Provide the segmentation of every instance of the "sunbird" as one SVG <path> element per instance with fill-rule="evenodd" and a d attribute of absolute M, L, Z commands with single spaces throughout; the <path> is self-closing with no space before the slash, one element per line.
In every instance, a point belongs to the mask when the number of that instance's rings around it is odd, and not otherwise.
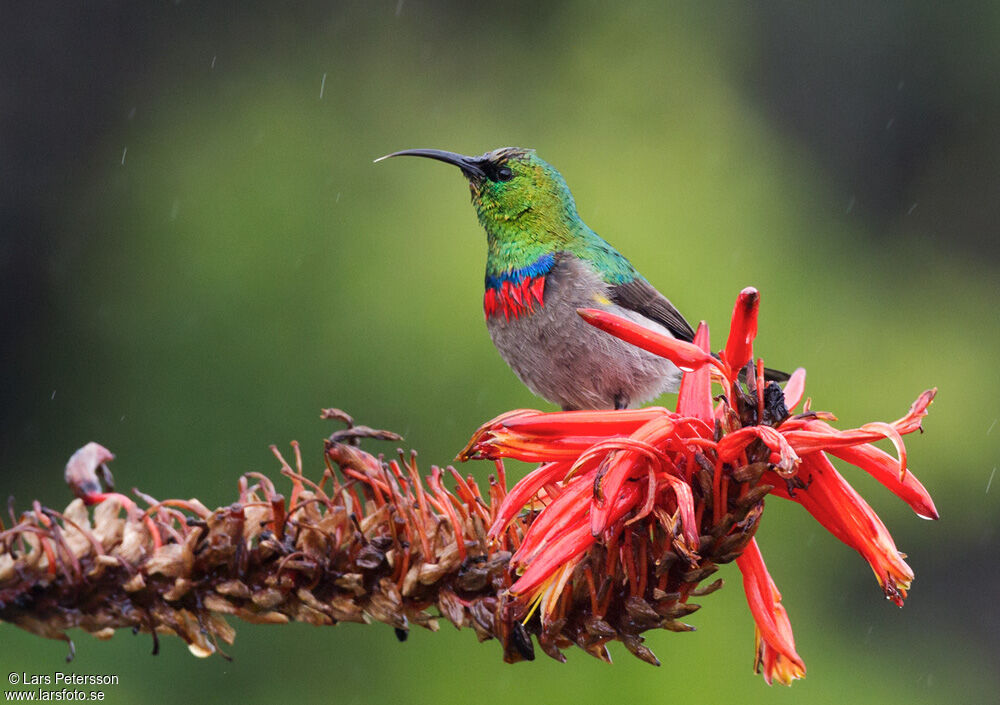
<path fill-rule="evenodd" d="M 468 181 L 473 205 L 486 234 L 487 248 L 484 305 L 487 328 L 494 345 L 521 381 L 535 394 L 565 409 L 621 409 L 644 403 L 665 392 L 678 390 L 681 372 L 673 363 L 622 341 L 587 324 L 577 313 L 578 308 L 601 308 L 683 341 L 693 340 L 693 328 L 671 302 L 653 286 L 622 255 L 584 223 L 578 213 L 572 193 L 560 173 L 531 150 L 507 146 L 475 157 L 434 149 L 409 149 L 382 156 L 376 162 L 392 157 L 413 156 L 434 159 L 459 167 Z M 770 377 L 787 378 L 783 373 L 772 373 Z"/>

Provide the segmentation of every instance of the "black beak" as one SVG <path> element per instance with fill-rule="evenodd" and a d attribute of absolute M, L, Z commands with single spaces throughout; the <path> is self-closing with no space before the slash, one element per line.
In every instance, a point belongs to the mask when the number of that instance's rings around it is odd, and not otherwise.
<path fill-rule="evenodd" d="M 468 179 L 475 181 L 481 181 L 486 175 L 481 166 L 482 162 L 482 157 L 471 157 L 452 152 L 432 149 L 410 149 L 395 152 L 373 160 L 377 162 L 393 157 L 404 156 L 414 156 L 430 158 L 454 165 L 459 167 Z"/>

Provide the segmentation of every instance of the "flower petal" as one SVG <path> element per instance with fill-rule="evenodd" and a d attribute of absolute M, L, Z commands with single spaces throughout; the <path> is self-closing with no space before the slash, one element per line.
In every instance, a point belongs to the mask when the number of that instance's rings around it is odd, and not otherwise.
<path fill-rule="evenodd" d="M 869 444 L 861 444 L 849 446 L 836 446 L 828 448 L 828 452 L 863 469 L 913 508 L 916 513 L 923 518 L 938 519 L 939 515 L 929 494 L 922 484 L 909 472 L 904 472 L 906 468 L 905 462 L 906 454 L 902 439 L 897 436 L 893 440 L 900 453 L 900 460 Z M 812 420 L 803 424 L 803 429 L 825 433 L 834 436 L 840 432 L 822 420 Z M 890 424 L 887 428 L 872 428 L 872 432 L 895 430 Z M 867 429 L 871 424 L 861 428 Z"/>
<path fill-rule="evenodd" d="M 590 517 L 591 531 L 596 537 L 602 534 L 613 521 L 612 517 L 616 506 L 615 501 L 629 478 L 638 476 L 645 472 L 650 462 L 655 462 L 659 459 L 655 453 L 631 449 L 611 452 L 601 464 L 596 474 L 593 489 L 593 498 Z"/>
<path fill-rule="evenodd" d="M 633 321 L 603 310 L 587 308 L 581 308 L 576 311 L 586 322 L 642 349 L 670 360 L 682 370 L 687 371 L 696 369 L 706 365 L 716 365 L 724 374 L 726 371 L 720 362 L 697 346 L 691 343 L 673 338 L 645 327 Z"/>
<path fill-rule="evenodd" d="M 907 434 L 921 429 L 921 419 L 927 415 L 927 410 L 937 393 L 937 387 L 925 391 L 914 401 L 906 415 L 892 424 L 901 434 Z"/>
<path fill-rule="evenodd" d="M 741 556 L 735 560 L 742 574 L 745 593 L 756 627 L 757 651 L 755 661 L 755 672 L 761 672 L 769 685 L 775 680 L 784 685 L 790 685 L 792 680 L 803 677 L 805 673 L 805 664 L 796 652 L 790 622 L 784 607 L 780 604 L 781 596 L 766 568 L 755 539 L 751 539 Z"/>
<path fill-rule="evenodd" d="M 588 524 L 586 516 L 591 504 L 590 500 L 593 484 L 593 477 L 596 473 L 592 472 L 588 475 L 576 478 L 564 492 L 550 504 L 543 508 L 540 514 L 530 525 L 520 546 L 512 558 L 513 565 L 526 564 L 533 560 L 537 552 L 547 544 L 551 543 L 565 533 L 570 526 L 575 523 Z"/>
<path fill-rule="evenodd" d="M 514 595 L 523 595 L 529 593 L 543 583 L 557 571 L 564 563 L 573 559 L 595 543 L 596 539 L 590 531 L 590 527 L 585 523 L 581 522 L 562 535 L 560 539 L 545 549 L 527 568 L 510 589 Z M 634 485 L 627 485 L 614 501 L 611 516 L 611 522 L 617 521 L 634 507 L 639 496 L 639 489 Z"/>
<path fill-rule="evenodd" d="M 533 415 L 521 415 L 503 420 L 498 424 L 508 429 L 531 435 L 584 436 L 596 436 L 629 435 L 645 423 L 661 416 L 668 416 L 672 413 L 662 407 L 645 407 L 640 409 L 568 411 L 543 413 L 539 412 Z"/>
<path fill-rule="evenodd" d="M 806 371 L 804 367 L 799 367 L 792 373 L 783 390 L 785 405 L 790 413 L 800 402 L 803 396 L 806 379 Z"/>
<path fill-rule="evenodd" d="M 502 427 L 482 435 L 459 456 L 460 460 L 477 459 L 493 459 L 508 457 L 527 462 L 545 462 L 574 459 L 582 452 L 605 438 L 592 436 L 574 437 L 533 436 L 507 430 Z"/>
<path fill-rule="evenodd" d="M 489 531 L 489 536 L 495 537 L 501 534 L 510 522 L 539 491 L 546 484 L 560 480 L 567 473 L 569 463 L 561 462 L 544 463 L 530 473 L 514 486 L 504 499 L 499 509 L 495 520 Z"/>
<path fill-rule="evenodd" d="M 682 533 L 692 551 L 696 550 L 698 546 L 698 528 L 694 506 L 693 494 L 690 485 L 679 478 L 667 474 L 666 479 L 674 491 L 677 505 L 680 515 Z"/>
<path fill-rule="evenodd" d="M 779 455 L 776 465 L 780 475 L 787 476 L 794 474 L 799 458 L 795 450 L 786 439 L 786 436 L 769 426 L 747 426 L 724 436 L 718 443 L 718 450 L 719 458 L 725 462 L 732 462 L 754 440 L 758 438 L 773 451 Z"/>
<path fill-rule="evenodd" d="M 794 490 L 793 496 L 779 482 L 771 492 L 799 503 L 825 527 L 839 539 L 859 552 L 867 560 L 887 597 L 901 606 L 913 577 L 913 572 L 903 559 L 885 526 L 871 507 L 841 475 L 823 453 L 811 453 L 802 457 L 799 476 L 808 486 Z"/>
<path fill-rule="evenodd" d="M 711 376 L 707 367 L 703 366 L 697 369 L 684 373 L 680 387 L 677 404 L 677 411 L 679 415 L 697 418 L 709 424 L 713 424 L 713 414 L 711 390 Z M 702 322 L 699 326 L 692 343 L 707 353 L 710 352 L 709 331 L 707 324 Z"/>
<path fill-rule="evenodd" d="M 866 444 L 856 446 L 830 449 L 830 453 L 866 471 L 887 488 L 910 506 L 921 518 L 937 520 L 939 516 L 933 501 L 928 492 L 912 472 L 908 472 L 901 480 L 898 471 L 898 461 L 887 453 L 871 445 Z"/>
<path fill-rule="evenodd" d="M 627 449 L 615 451 L 607 456 L 602 464 L 595 481 L 595 499 L 591 513 L 591 530 L 594 535 L 599 535 L 611 524 L 614 505 L 610 498 L 618 497 L 622 487 L 630 477 L 641 475 L 645 470 L 646 463 L 651 462 L 661 466 L 670 461 L 657 449 L 676 433 L 676 425 L 668 418 L 662 417 L 646 423 L 629 438 L 619 440 L 633 443 Z"/>
<path fill-rule="evenodd" d="M 561 538 L 550 545 L 546 546 L 546 550 L 530 563 L 524 572 L 510 588 L 511 593 L 518 596 L 525 595 L 541 585 L 548 579 L 565 563 L 577 557 L 593 545 L 596 539 L 590 532 L 586 524 L 579 524 L 570 531 L 565 533 Z"/>
<path fill-rule="evenodd" d="M 899 477 L 901 481 L 905 478 L 907 467 L 907 456 L 904 442 L 900 433 L 890 424 L 882 422 L 872 422 L 862 426 L 860 430 L 880 433 L 892 442 L 897 451 L 899 471 Z"/>
<path fill-rule="evenodd" d="M 479 457 L 476 453 L 475 449 L 482 440 L 490 434 L 492 430 L 501 425 L 503 421 L 521 416 L 530 416 L 543 413 L 532 409 L 517 409 L 503 413 L 486 423 L 480 426 L 470 439 L 464 449 L 456 456 L 456 460 L 461 461 L 465 461 L 475 457 Z"/>
<path fill-rule="evenodd" d="M 760 298 L 759 292 L 754 287 L 748 287 L 741 291 L 736 301 L 732 315 L 730 332 L 723 355 L 726 362 L 734 373 L 741 369 L 751 360 L 753 353 L 753 341 L 757 334 L 758 314 Z"/>

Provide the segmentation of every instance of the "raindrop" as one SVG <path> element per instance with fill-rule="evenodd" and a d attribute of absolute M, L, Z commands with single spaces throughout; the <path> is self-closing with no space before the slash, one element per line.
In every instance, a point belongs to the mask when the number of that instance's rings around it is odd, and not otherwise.
<path fill-rule="evenodd" d="M 395 16 L 400 16 L 404 4 L 404 0 L 398 0 L 395 12 Z"/>
<path fill-rule="evenodd" d="M 213 71 L 216 65 L 217 55 L 213 55 L 210 66 L 210 67 Z"/>
<path fill-rule="evenodd" d="M 122 156 L 121 159 L 121 165 L 124 165 L 125 163 L 126 156 L 127 152 L 127 146 L 125 146 L 123 150 Z"/>
<path fill-rule="evenodd" d="M 339 201 L 341 197 L 341 192 L 339 192 L 336 194 L 335 203 L 339 203 Z"/>
<path fill-rule="evenodd" d="M 992 471 L 987 484 L 986 489 L 986 493 L 988 493 L 990 489 L 993 480 L 997 469 L 995 465 Z"/>
<path fill-rule="evenodd" d="M 50 400 L 54 400 L 56 395 L 56 390 L 53 390 L 51 395 Z"/>
<path fill-rule="evenodd" d="M 170 220 L 176 220 L 179 210 L 179 201 L 174 200 L 172 204 L 170 215 Z"/>
<path fill-rule="evenodd" d="M 891 117 L 887 122 L 885 128 L 886 131 L 890 130 L 893 126 L 895 121 L 895 117 Z"/>
<path fill-rule="evenodd" d="M 136 108 L 134 105 L 130 110 L 127 116 L 127 120 L 132 120 L 134 117 L 136 113 Z"/>
<path fill-rule="evenodd" d="M 908 210 L 906 214 L 907 216 L 913 213 L 917 207 L 918 204 L 915 201 Z"/>
<path fill-rule="evenodd" d="M 323 73 L 320 90 L 319 97 L 322 101 L 323 97 L 325 88 L 325 84 L 327 76 L 327 73 Z"/>
<path fill-rule="evenodd" d="M 988 429 L 985 435 L 989 435 L 997 424 L 998 420 L 999 419 L 995 418 Z"/>
<path fill-rule="evenodd" d="M 847 214 L 850 214 L 855 206 L 856 200 L 855 196 L 852 195 L 847 206 L 846 211 Z"/>

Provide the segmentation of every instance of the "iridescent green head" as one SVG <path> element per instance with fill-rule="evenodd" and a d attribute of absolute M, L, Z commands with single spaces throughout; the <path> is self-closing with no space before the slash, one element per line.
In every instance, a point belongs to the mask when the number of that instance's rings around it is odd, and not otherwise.
<path fill-rule="evenodd" d="M 417 156 L 435 159 L 458 166 L 468 180 L 472 197 L 479 219 L 491 241 L 526 240 L 536 242 L 564 242 L 571 237 L 579 222 L 574 200 L 566 182 L 558 171 L 535 154 L 534 150 L 511 147 L 506 147 L 474 157 L 439 150 L 423 149 L 406 150 L 387 155 L 381 159 L 398 156 Z"/>

